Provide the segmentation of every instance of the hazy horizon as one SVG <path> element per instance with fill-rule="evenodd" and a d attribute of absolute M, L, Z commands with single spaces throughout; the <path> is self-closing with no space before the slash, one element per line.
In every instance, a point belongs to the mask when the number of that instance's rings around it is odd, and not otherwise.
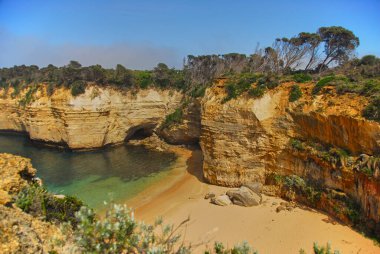
<path fill-rule="evenodd" d="M 75 59 L 85 66 L 99 64 L 107 68 L 112 67 L 119 63 L 131 69 L 150 69 L 162 61 L 170 67 L 181 68 L 185 56 L 192 55 L 238 53 L 249 54 L 253 53 L 258 43 L 262 47 L 271 46 L 276 37 L 290 37 L 302 32 L 315 32 L 320 26 L 342 26 L 354 32 L 360 39 L 360 45 L 357 50 L 358 56 L 369 54 L 380 56 L 380 49 L 377 45 L 380 40 L 380 32 L 378 12 L 380 8 L 380 2 L 375 0 L 355 1 L 320 1 L 313 3 L 298 0 L 290 2 L 273 1 L 236 1 L 232 3 L 228 1 L 156 1 L 80 1 L 59 1 L 45 2 L 37 0 L 33 1 L 20 1 L 0 0 L 0 67 L 9 67 L 22 64 L 29 65 L 35 64 L 41 67 L 51 64 L 62 66 Z"/>

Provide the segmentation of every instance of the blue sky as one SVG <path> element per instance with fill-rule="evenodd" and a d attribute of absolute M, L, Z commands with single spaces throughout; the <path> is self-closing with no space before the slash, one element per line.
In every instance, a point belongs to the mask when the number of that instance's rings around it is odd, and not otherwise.
<path fill-rule="evenodd" d="M 181 67 L 183 59 L 187 54 L 220 54 L 234 52 L 250 54 L 255 50 L 257 43 L 264 47 L 271 45 L 275 38 L 284 36 L 289 37 L 297 34 L 302 31 L 313 32 L 322 26 L 338 25 L 350 29 L 360 38 L 361 44 L 358 50 L 359 56 L 370 54 L 380 55 L 380 0 L 352 0 L 306 1 L 294 0 L 290 1 L 268 0 L 257 1 L 229 0 L 184 0 L 138 1 L 64 0 L 41 1 L 35 0 L 0 0 L 0 66 L 12 66 L 16 64 L 36 64 L 42 66 L 52 63 L 56 65 L 64 65 L 71 59 L 75 59 L 86 65 L 99 63 L 108 68 L 120 63 L 130 68 L 142 69 L 151 68 L 159 62 L 166 62 L 170 66 Z"/>

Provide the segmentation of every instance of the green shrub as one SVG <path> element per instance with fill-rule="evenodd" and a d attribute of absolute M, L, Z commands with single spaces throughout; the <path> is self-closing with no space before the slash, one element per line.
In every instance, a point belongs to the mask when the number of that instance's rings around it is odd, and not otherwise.
<path fill-rule="evenodd" d="M 264 85 L 258 85 L 258 86 L 251 88 L 248 90 L 248 93 L 251 97 L 256 98 L 260 98 L 265 94 L 266 88 Z"/>
<path fill-rule="evenodd" d="M 372 55 L 365 55 L 367 56 L 363 56 L 360 60 L 360 64 L 363 65 L 371 65 L 371 66 L 376 64 L 378 60 L 378 58 L 376 56 Z"/>
<path fill-rule="evenodd" d="M 359 93 L 361 88 L 358 84 L 354 83 L 340 82 L 337 84 L 336 85 L 336 91 L 338 94 L 353 93 Z"/>
<path fill-rule="evenodd" d="M 289 140 L 289 142 L 290 146 L 294 149 L 299 150 L 301 151 L 305 149 L 304 145 L 303 145 L 302 141 L 301 141 L 297 139 L 293 139 L 293 138 Z"/>
<path fill-rule="evenodd" d="M 372 99 L 372 101 L 364 108 L 362 113 L 363 117 L 368 118 L 366 119 L 373 120 L 379 122 L 380 122 L 380 96 L 375 97 L 377 98 Z"/>
<path fill-rule="evenodd" d="M 4 89 L 8 87 L 8 86 L 5 80 L 0 80 L 0 89 L 3 88 Z"/>
<path fill-rule="evenodd" d="M 47 88 L 47 94 L 49 97 L 53 95 L 54 94 L 55 86 L 53 82 L 49 82 Z"/>
<path fill-rule="evenodd" d="M 328 76 L 326 77 L 325 77 L 319 80 L 315 86 L 312 91 L 313 94 L 318 94 L 322 89 L 324 87 L 329 83 L 333 81 L 335 78 L 335 76 Z"/>
<path fill-rule="evenodd" d="M 44 187 L 34 184 L 23 189 L 16 197 L 15 204 L 25 212 L 32 214 L 34 216 L 43 216 L 45 220 L 55 222 L 70 222 L 74 225 L 76 224 L 75 215 L 74 217 L 75 212 L 79 210 L 83 203 L 74 197 L 68 196 L 61 198 L 56 197 L 48 192 Z"/>
<path fill-rule="evenodd" d="M 291 90 L 289 96 L 289 101 L 292 102 L 296 101 L 300 98 L 302 97 L 302 92 L 299 86 L 300 85 L 293 85 L 291 88 Z"/>
<path fill-rule="evenodd" d="M 304 83 L 312 80 L 312 76 L 308 74 L 302 73 L 297 73 L 292 76 L 294 77 L 292 77 L 295 82 L 300 83 Z"/>
<path fill-rule="evenodd" d="M 99 219 L 92 210 L 86 207 L 82 207 L 76 214 L 78 222 L 77 228 L 74 232 L 75 240 L 83 253 L 100 253 L 104 254 L 113 253 L 181 253 L 190 253 L 190 246 L 186 246 L 182 243 L 178 243 L 182 236 L 178 233 L 189 220 L 185 220 L 176 227 L 172 225 L 164 225 L 162 219 L 158 219 L 153 225 L 146 225 L 135 220 L 133 211 L 129 209 L 124 205 L 114 205 L 108 209 L 106 214 L 103 219 Z"/>
<path fill-rule="evenodd" d="M 371 96 L 380 92 L 380 82 L 379 80 L 375 80 L 371 79 L 372 80 L 367 80 L 364 84 L 360 91 L 360 92 L 362 95 Z"/>
<path fill-rule="evenodd" d="M 238 94 L 237 89 L 235 85 L 231 83 L 230 83 L 225 86 L 225 87 L 227 94 L 227 96 L 223 99 L 222 103 L 224 103 L 232 99 L 233 99 L 237 98 Z"/>
<path fill-rule="evenodd" d="M 304 180 L 300 177 L 296 175 L 285 176 L 284 182 L 285 186 L 286 186 L 292 189 L 293 188 L 299 189 L 302 190 L 306 187 L 306 184 Z"/>
<path fill-rule="evenodd" d="M 183 113 L 182 108 L 177 108 L 174 112 L 166 116 L 165 121 L 164 120 L 163 126 L 168 126 L 174 123 L 181 123 L 182 121 Z"/>
<path fill-rule="evenodd" d="M 86 86 L 85 82 L 81 81 L 76 81 L 72 84 L 71 89 L 71 93 L 74 97 L 79 95 L 85 93 Z"/>
<path fill-rule="evenodd" d="M 240 244 L 236 245 L 231 249 L 227 249 L 225 248 L 223 243 L 219 242 L 215 242 L 214 245 L 214 250 L 213 252 L 209 251 L 206 251 L 205 254 L 209 254 L 213 253 L 218 254 L 250 254 L 250 253 L 254 254 L 258 254 L 258 252 L 253 250 L 251 246 L 245 241 L 244 241 Z"/>
<path fill-rule="evenodd" d="M 268 74 L 258 79 L 257 84 L 260 85 L 264 85 L 269 89 L 273 89 L 277 87 L 280 83 L 279 81 L 279 77 L 275 75 L 271 74 Z"/>
<path fill-rule="evenodd" d="M 24 98 L 20 99 L 19 101 L 19 105 L 23 106 L 24 107 L 28 105 L 34 100 L 33 96 L 34 94 L 38 89 L 38 88 L 35 84 L 35 86 L 29 88 L 29 89 L 25 95 Z"/>
<path fill-rule="evenodd" d="M 203 97 L 205 94 L 206 88 L 207 90 L 207 85 L 200 85 L 195 87 L 190 91 L 189 95 L 194 98 Z"/>
<path fill-rule="evenodd" d="M 20 84 L 19 80 L 17 80 L 11 84 L 11 88 L 12 86 L 14 90 L 13 91 L 11 95 L 12 98 L 14 98 L 18 95 L 19 95 L 21 89 L 20 88 Z"/>
<path fill-rule="evenodd" d="M 364 167 L 360 168 L 360 171 L 370 177 L 373 176 L 374 171 L 370 168 L 368 167 Z"/>
<path fill-rule="evenodd" d="M 314 242 L 313 247 L 314 254 L 339 254 L 339 251 L 336 250 L 332 252 L 331 247 L 331 245 L 329 243 L 325 246 L 319 246 L 316 242 L 315 244 Z"/>
<path fill-rule="evenodd" d="M 136 81 L 138 85 L 141 89 L 145 89 L 154 82 L 153 81 L 152 75 L 150 71 L 140 71 L 136 73 Z"/>

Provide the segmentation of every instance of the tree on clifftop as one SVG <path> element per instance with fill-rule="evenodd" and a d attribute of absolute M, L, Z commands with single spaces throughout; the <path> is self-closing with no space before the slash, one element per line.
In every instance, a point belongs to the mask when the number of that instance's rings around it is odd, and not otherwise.
<path fill-rule="evenodd" d="M 340 64 L 348 60 L 354 51 L 359 45 L 359 38 L 355 36 L 353 32 L 345 28 L 338 26 L 332 26 L 330 27 L 323 27 L 319 28 L 317 33 L 321 38 L 324 43 L 324 47 L 325 59 L 320 63 L 319 71 L 324 66 L 328 66 L 332 62 L 336 62 Z"/>
<path fill-rule="evenodd" d="M 315 64 L 318 60 L 318 51 L 320 44 L 322 40 L 319 34 L 315 33 L 301 32 L 298 36 L 299 38 L 303 43 L 307 49 L 307 55 L 309 56 L 309 60 L 305 66 L 305 70 L 313 69 Z"/>

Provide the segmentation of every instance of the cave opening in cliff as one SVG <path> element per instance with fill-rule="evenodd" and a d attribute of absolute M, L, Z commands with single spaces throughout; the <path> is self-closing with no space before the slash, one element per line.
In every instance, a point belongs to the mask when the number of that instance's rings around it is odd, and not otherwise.
<path fill-rule="evenodd" d="M 141 140 L 149 137 L 153 135 L 154 128 L 156 127 L 156 124 L 148 123 L 150 124 L 145 124 L 139 125 L 134 127 L 129 130 L 127 135 L 125 139 L 125 141 L 132 140 Z"/>

